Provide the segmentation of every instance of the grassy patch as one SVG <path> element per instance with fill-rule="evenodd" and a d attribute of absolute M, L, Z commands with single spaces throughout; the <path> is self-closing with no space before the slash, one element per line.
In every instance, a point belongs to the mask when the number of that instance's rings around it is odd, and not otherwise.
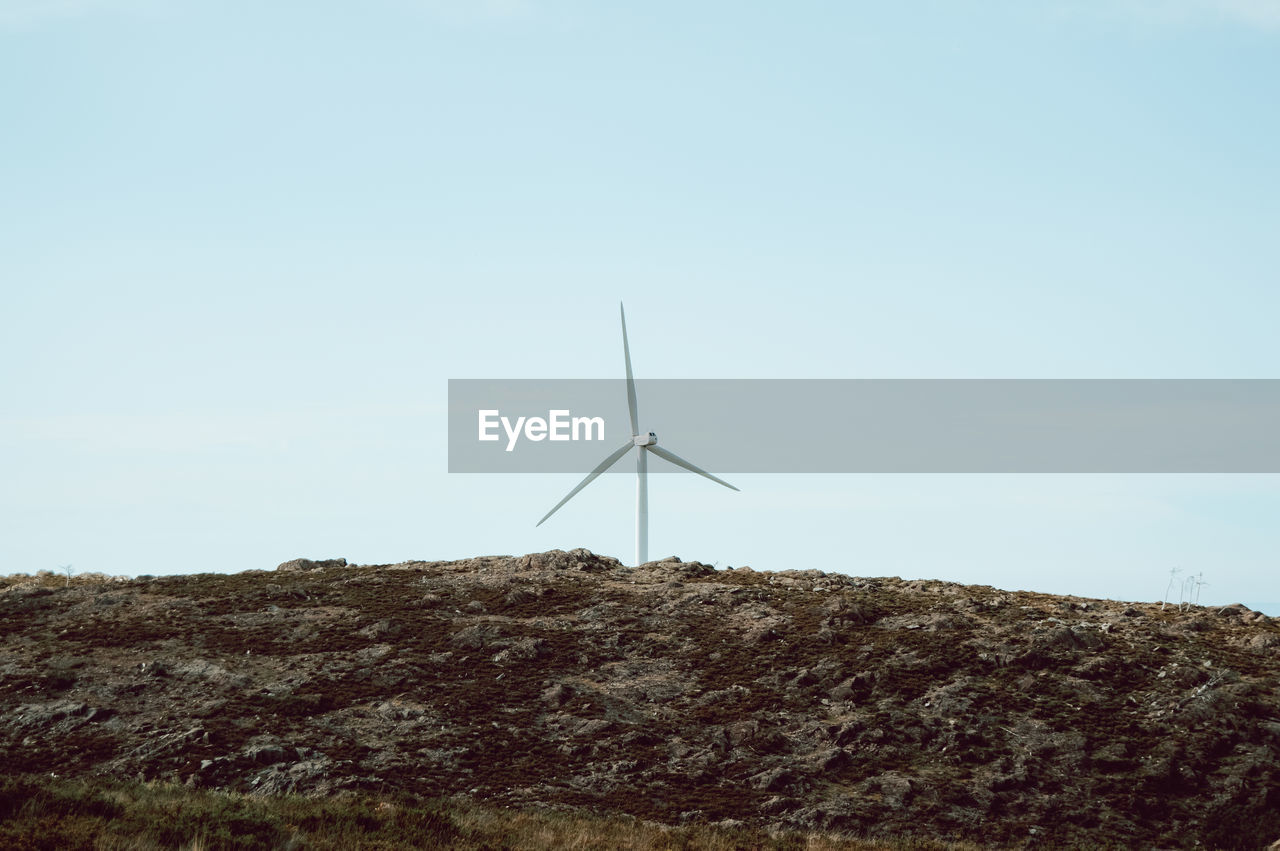
<path fill-rule="evenodd" d="M 0 779 L 0 847 L 68 851 L 102 849 L 216 851 L 275 848 L 318 851 L 384 851 L 437 848 L 477 851 L 484 849 L 626 849 L 630 851 L 681 849 L 797 851 L 837 851 L 841 849 L 905 849 L 965 851 L 977 847 L 909 839 L 872 842 L 824 835 L 790 832 L 773 834 L 739 826 L 702 824 L 672 827 L 621 816 L 597 816 L 580 812 L 508 809 L 457 800 L 421 800 L 408 796 L 343 795 L 326 798 L 292 796 L 262 797 L 198 790 L 175 785 L 66 780 L 49 777 L 25 776 Z"/>

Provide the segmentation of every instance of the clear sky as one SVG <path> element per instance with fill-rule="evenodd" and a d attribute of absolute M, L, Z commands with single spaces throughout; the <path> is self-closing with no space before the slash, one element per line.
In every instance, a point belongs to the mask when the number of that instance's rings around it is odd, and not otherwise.
<path fill-rule="evenodd" d="M 1048 0 L 1032 3 L 592 3 L 563 0 L 371 0 L 362 4 L 177 0 L 0 0 L 0 552 L 6 573 L 73 567 L 126 575 L 269 568 L 296 555 L 373 563 L 579 547 L 630 559 L 633 477 L 606 475 L 539 529 L 533 526 L 578 477 L 447 474 L 446 383 L 449 378 L 612 378 L 622 373 L 616 303 L 626 300 L 636 374 L 646 378 L 1280 378 L 1280 153 L 1280 2 L 1271 0 Z M 1172 568 L 1204 575 L 1203 601 L 1246 603 L 1280 615 L 1280 476 L 729 476 L 743 491 L 737 495 L 693 476 L 652 476 L 650 552 L 715 563 L 930 578 L 1123 599 L 1160 599 Z"/>

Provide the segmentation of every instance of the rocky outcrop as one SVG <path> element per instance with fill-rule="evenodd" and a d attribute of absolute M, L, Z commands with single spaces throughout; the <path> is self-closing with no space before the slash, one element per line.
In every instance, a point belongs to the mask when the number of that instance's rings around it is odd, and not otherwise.
<path fill-rule="evenodd" d="M 317 561 L 305 558 L 296 558 L 278 565 L 276 570 L 285 572 L 298 571 L 307 571 L 348 566 L 345 558 L 321 560 Z"/>
<path fill-rule="evenodd" d="M 891 578 L 863 578 L 811 570 L 766 573 L 669 559 L 632 569 L 582 549 L 508 557 L 371 566 L 299 559 L 268 571 L 116 581 L 15 576 L 0 583 L 0 756 L 8 771 L 166 780 L 243 792 L 329 794 L 346 789 L 402 790 L 423 795 L 461 794 L 507 806 L 575 805 L 670 823 L 700 821 L 1035 846 L 1043 843 L 1143 847 L 1259 847 L 1280 836 L 1280 624 L 1243 607 L 1177 609 Z"/>

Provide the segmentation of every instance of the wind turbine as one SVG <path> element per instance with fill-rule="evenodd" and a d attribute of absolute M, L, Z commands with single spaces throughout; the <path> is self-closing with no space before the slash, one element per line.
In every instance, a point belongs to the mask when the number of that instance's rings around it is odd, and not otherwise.
<path fill-rule="evenodd" d="M 651 432 L 641 433 L 639 428 L 635 384 L 632 369 L 625 320 L 625 310 L 620 302 L 620 311 L 625 360 L 627 397 L 632 437 L 628 442 L 608 456 L 595 468 L 535 525 L 540 526 L 582 489 L 617 462 L 634 447 L 636 451 L 637 469 L 636 509 L 636 566 L 648 562 L 648 511 L 647 460 L 650 453 L 735 491 L 739 489 L 658 445 L 656 433 Z"/>

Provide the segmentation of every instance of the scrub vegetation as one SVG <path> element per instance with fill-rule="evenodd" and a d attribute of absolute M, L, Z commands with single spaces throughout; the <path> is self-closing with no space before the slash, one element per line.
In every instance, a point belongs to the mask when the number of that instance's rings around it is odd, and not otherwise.
<path fill-rule="evenodd" d="M 263 847 L 323 847 L 326 824 L 346 847 L 402 847 L 421 831 L 459 831 L 446 846 L 522 847 L 503 830 L 525 837 L 572 829 L 653 843 L 638 847 L 819 847 L 839 841 L 1033 847 L 1259 848 L 1280 837 L 1280 623 L 1248 608 L 1089 600 L 942 582 L 860 577 L 811 569 L 769 573 L 668 560 L 629 570 L 612 558 L 576 551 L 374 566 L 299 559 L 268 571 L 118 580 L 88 573 L 0 578 L 0 761 L 9 780 L 5 830 L 29 829 L 33 842 L 86 820 L 133 837 L 111 847 L 231 842 L 219 826 L 238 824 Z M 181 837 L 137 828 L 165 806 L 190 818 Z M 90 807 L 87 813 L 56 810 L 69 797 Z"/>

